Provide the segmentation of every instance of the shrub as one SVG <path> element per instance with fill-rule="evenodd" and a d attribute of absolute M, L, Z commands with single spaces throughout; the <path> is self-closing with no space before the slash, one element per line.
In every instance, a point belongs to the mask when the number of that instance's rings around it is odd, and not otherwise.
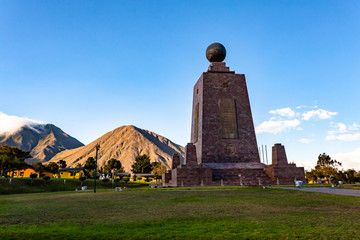
<path fill-rule="evenodd" d="M 37 178 L 37 174 L 35 173 L 31 173 L 30 176 L 30 178 L 35 179 L 33 178 Z"/>
<path fill-rule="evenodd" d="M 126 184 L 130 179 L 130 178 L 125 176 L 125 177 L 122 178 L 122 179 Z"/>
<path fill-rule="evenodd" d="M 46 181 L 50 179 L 50 177 L 48 176 L 43 176 L 42 178 Z"/>
<path fill-rule="evenodd" d="M 86 179 L 87 178 L 83 176 L 78 179 L 81 181 L 85 181 Z"/>
<path fill-rule="evenodd" d="M 102 178 L 102 182 L 105 182 L 103 183 L 108 182 L 109 182 L 109 179 L 108 178 L 104 178 L 103 180 Z"/>
<path fill-rule="evenodd" d="M 141 181 L 142 179 L 142 177 L 138 176 L 140 177 L 136 177 L 136 179 L 137 181 Z"/>

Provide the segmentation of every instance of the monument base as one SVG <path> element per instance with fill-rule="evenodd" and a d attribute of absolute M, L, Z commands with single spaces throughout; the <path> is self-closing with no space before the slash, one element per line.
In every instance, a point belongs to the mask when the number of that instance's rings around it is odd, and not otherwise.
<path fill-rule="evenodd" d="M 197 164 L 195 144 L 189 143 L 185 149 L 185 159 L 184 164 L 180 164 L 178 155 L 173 155 L 173 163 L 178 163 L 172 165 L 172 169 L 163 174 L 162 179 L 162 186 L 175 187 L 204 186 L 220 186 L 231 185 L 233 186 L 238 185 L 255 186 L 272 184 L 272 179 L 265 173 L 266 164 L 254 162 L 248 163 L 209 163 Z"/>
<path fill-rule="evenodd" d="M 207 163 L 197 164 L 196 153 L 196 147 L 190 142 L 185 149 L 185 159 L 184 164 L 180 164 L 179 156 L 176 153 L 173 157 L 173 162 L 172 169 L 163 174 L 162 179 L 162 185 L 170 187 L 208 186 L 253 186 L 277 184 L 293 184 L 295 180 L 305 181 L 304 167 L 298 167 L 294 164 L 288 164 L 284 147 L 280 144 L 275 144 L 273 148 L 273 165 L 266 165 L 260 162 L 240 163 Z"/>
<path fill-rule="evenodd" d="M 210 168 L 205 168 L 205 167 L 201 165 L 193 166 L 187 166 L 182 164 L 176 168 L 171 170 L 166 173 L 170 177 L 167 182 L 163 182 L 163 186 L 179 187 L 200 186 L 208 186 L 213 185 L 212 180 L 212 172 Z"/>
<path fill-rule="evenodd" d="M 262 167 L 262 169 L 256 168 L 209 168 L 204 166 L 204 164 L 199 165 L 195 166 L 187 166 L 182 164 L 176 168 L 169 171 L 163 174 L 163 180 L 162 182 L 163 186 L 172 187 L 206 186 L 253 186 L 266 185 L 273 184 L 273 182 L 266 173 Z"/>

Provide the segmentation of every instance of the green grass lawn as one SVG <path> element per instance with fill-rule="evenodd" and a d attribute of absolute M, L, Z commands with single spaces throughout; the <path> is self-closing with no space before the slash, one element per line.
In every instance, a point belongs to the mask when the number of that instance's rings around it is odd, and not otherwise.
<path fill-rule="evenodd" d="M 46 181 L 44 179 L 40 178 L 33 179 L 29 178 L 12 178 L 10 184 L 10 178 L 0 178 L 0 195 L 5 194 L 30 193 L 46 192 L 65 191 L 75 191 L 75 189 L 81 190 L 81 186 L 86 186 L 91 192 L 94 187 L 94 179 L 88 179 L 82 182 L 77 179 L 61 179 L 53 178 Z M 131 188 L 139 188 L 143 187 L 148 188 L 149 184 L 148 183 L 134 182 L 130 182 L 127 184 L 117 181 L 116 186 L 129 186 Z M 104 182 L 100 180 L 97 180 L 97 189 L 111 189 L 115 187 L 115 186 L 111 181 L 107 182 Z"/>
<path fill-rule="evenodd" d="M 100 190 L 95 194 L 91 192 L 56 192 L 4 195 L 0 196 L 0 239 L 360 239 L 360 198 L 356 197 L 325 194 L 279 189 L 268 189 L 245 187 L 219 188 L 173 189 L 130 189 L 120 192 L 112 190 Z"/>

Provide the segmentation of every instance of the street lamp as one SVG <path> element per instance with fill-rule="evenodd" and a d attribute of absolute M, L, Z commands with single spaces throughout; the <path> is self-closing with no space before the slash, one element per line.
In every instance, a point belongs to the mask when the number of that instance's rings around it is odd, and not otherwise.
<path fill-rule="evenodd" d="M 94 193 L 96 193 L 96 184 L 97 168 L 98 153 L 99 147 L 100 149 L 100 144 L 96 144 L 95 148 L 96 150 L 95 160 L 95 164 L 94 179 Z"/>

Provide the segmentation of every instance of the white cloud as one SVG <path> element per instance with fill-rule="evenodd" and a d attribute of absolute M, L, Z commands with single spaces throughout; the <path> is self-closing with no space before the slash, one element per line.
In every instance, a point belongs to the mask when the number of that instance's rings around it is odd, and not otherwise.
<path fill-rule="evenodd" d="M 349 141 L 356 141 L 360 140 L 360 133 L 351 134 L 349 133 L 347 134 L 333 135 L 329 135 L 324 139 L 328 140 L 332 140 Z"/>
<path fill-rule="evenodd" d="M 302 138 L 299 140 L 299 142 L 304 143 L 306 144 L 311 142 L 315 140 L 312 139 Z"/>
<path fill-rule="evenodd" d="M 287 107 L 288 108 L 283 108 L 274 110 L 270 110 L 269 113 L 273 114 L 277 114 L 283 117 L 286 117 L 291 118 L 295 116 L 295 113 L 291 108 Z"/>
<path fill-rule="evenodd" d="M 314 119 L 330 119 L 334 116 L 338 114 L 337 112 L 332 112 L 322 109 L 316 109 L 318 110 L 313 110 L 305 112 L 302 114 L 303 118 L 301 119 L 305 120 L 309 120 L 313 118 Z"/>
<path fill-rule="evenodd" d="M 344 133 L 352 131 L 355 131 L 359 129 L 360 125 L 356 123 L 352 124 L 353 125 L 348 125 L 348 126 L 343 123 L 340 122 L 338 123 L 331 122 L 330 124 L 332 128 L 336 129 L 328 132 L 330 134 L 340 133 Z"/>
<path fill-rule="evenodd" d="M 360 134 L 359 132 L 351 133 L 352 132 L 359 130 L 360 125 L 355 123 L 351 125 L 346 125 L 343 123 L 332 123 L 334 122 L 330 123 L 333 129 L 333 130 L 328 131 L 328 134 L 325 139 L 327 140 L 331 140 L 350 141 L 356 141 L 360 140 Z"/>
<path fill-rule="evenodd" d="M 40 121 L 33 120 L 28 118 L 19 117 L 5 114 L 5 113 L 0 112 L 0 135 L 9 135 L 15 133 L 20 130 L 24 127 L 29 127 L 35 130 L 37 130 L 32 127 L 38 125 L 43 125 L 44 123 Z"/>
<path fill-rule="evenodd" d="M 312 106 L 300 105 L 302 106 L 297 106 L 296 109 L 306 108 L 310 108 L 315 109 L 319 107 L 316 105 Z"/>
<path fill-rule="evenodd" d="M 276 121 L 272 120 L 268 121 L 266 121 L 262 123 L 256 127 L 256 132 L 259 133 L 265 132 L 277 134 L 277 133 L 285 131 L 292 128 L 297 128 L 300 124 L 301 123 L 299 120 L 295 119 L 294 120 Z"/>
<path fill-rule="evenodd" d="M 360 147 L 351 152 L 345 153 L 340 153 L 331 155 L 332 158 L 342 162 L 342 167 L 345 169 L 353 168 L 357 170 L 360 170 Z"/>

